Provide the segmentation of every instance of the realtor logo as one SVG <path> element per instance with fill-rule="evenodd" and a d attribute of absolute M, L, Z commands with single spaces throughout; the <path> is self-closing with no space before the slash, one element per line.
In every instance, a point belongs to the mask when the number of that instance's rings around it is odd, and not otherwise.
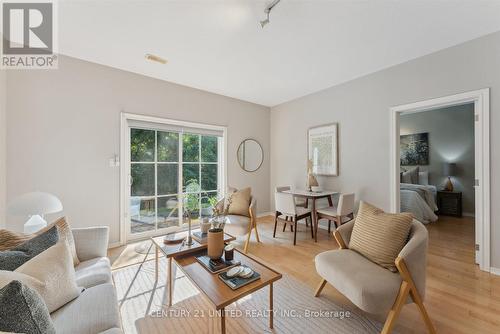
<path fill-rule="evenodd" d="M 35 68 L 40 69 L 57 68 L 57 57 L 54 52 L 55 42 L 54 3 L 46 1 L 44 2 L 32 2 L 28 3 L 18 2 L 2 2 L 2 31 L 3 35 L 1 68 L 14 69 L 26 69 Z"/>

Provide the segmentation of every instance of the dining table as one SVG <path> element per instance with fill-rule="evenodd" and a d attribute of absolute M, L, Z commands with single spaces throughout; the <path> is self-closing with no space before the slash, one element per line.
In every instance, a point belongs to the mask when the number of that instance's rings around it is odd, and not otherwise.
<path fill-rule="evenodd" d="M 332 196 L 339 193 L 338 192 L 329 190 L 314 191 L 310 191 L 301 189 L 291 189 L 283 191 L 283 193 L 287 193 L 299 198 L 305 198 L 307 202 L 311 201 L 311 210 L 312 220 L 314 228 L 314 237 L 316 243 L 317 239 L 318 223 L 316 209 L 316 202 L 318 199 L 327 198 L 329 206 L 333 206 L 333 200 Z"/>

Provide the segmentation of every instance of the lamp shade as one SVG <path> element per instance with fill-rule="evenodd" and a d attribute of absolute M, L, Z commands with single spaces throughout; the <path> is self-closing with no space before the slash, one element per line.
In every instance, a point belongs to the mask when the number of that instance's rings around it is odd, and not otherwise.
<path fill-rule="evenodd" d="M 457 167 L 456 169 L 456 163 L 444 163 L 443 166 L 443 175 L 446 176 L 456 176 Z"/>
<path fill-rule="evenodd" d="M 61 201 L 55 196 L 51 194 L 43 192 L 30 192 L 22 195 L 14 199 L 8 206 L 7 210 L 8 214 L 12 215 L 23 216 L 41 215 L 58 212 L 64 210 Z"/>

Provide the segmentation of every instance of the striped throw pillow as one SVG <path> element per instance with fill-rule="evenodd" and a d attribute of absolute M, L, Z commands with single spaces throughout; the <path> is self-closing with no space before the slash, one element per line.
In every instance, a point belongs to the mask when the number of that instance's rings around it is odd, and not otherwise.
<path fill-rule="evenodd" d="M 380 209 L 367 203 L 361 201 L 359 209 L 354 225 L 351 237 L 349 244 L 349 248 L 361 254 L 373 262 L 394 272 L 398 272 L 395 266 L 395 260 L 402 249 L 407 242 L 413 218 L 412 213 L 404 213 L 396 214 L 386 213 Z"/>
<path fill-rule="evenodd" d="M 35 235 L 27 235 L 10 231 L 5 229 L 0 229 L 0 251 L 3 251 L 8 250 L 17 246 L 31 239 Z"/>
<path fill-rule="evenodd" d="M 80 262 L 77 256 L 75 244 L 71 230 L 70 226 L 66 221 L 65 217 L 62 217 L 47 226 L 34 234 L 24 234 L 18 233 L 3 229 L 0 230 L 0 251 L 8 250 L 17 246 L 29 240 L 34 237 L 43 233 L 47 231 L 54 226 L 56 226 L 58 231 L 59 237 L 61 240 L 65 240 L 68 245 L 70 251 L 73 259 L 74 266 L 78 265 Z"/>

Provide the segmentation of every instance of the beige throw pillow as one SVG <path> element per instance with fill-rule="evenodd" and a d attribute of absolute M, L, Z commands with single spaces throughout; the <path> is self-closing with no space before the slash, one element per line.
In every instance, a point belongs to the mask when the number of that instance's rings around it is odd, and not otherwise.
<path fill-rule="evenodd" d="M 8 250 L 17 246 L 29 240 L 35 236 L 36 235 L 27 235 L 20 233 L 18 233 L 4 229 L 0 229 L 0 251 L 3 251 Z"/>
<path fill-rule="evenodd" d="M 249 209 L 251 194 L 251 188 L 250 187 L 235 191 L 228 195 L 227 212 L 228 214 L 233 215 L 250 216 Z"/>
<path fill-rule="evenodd" d="M 15 279 L 35 290 L 39 293 L 46 304 L 49 311 L 51 313 L 80 295 L 81 290 L 76 284 L 75 272 L 71 255 L 66 242 L 62 240 L 55 245 L 49 248 L 22 265 L 14 271 L 0 271 L 0 289 Z"/>
<path fill-rule="evenodd" d="M 61 240 L 65 240 L 67 243 L 72 256 L 74 266 L 78 265 L 80 262 L 77 256 L 75 244 L 72 232 L 70 227 L 67 222 L 65 217 L 62 217 L 47 226 L 36 233 L 27 235 L 27 234 L 16 233 L 8 230 L 0 229 L 0 251 L 8 250 L 17 246 L 36 236 L 41 234 L 48 230 L 54 226 L 56 226 L 58 231 L 60 241 Z"/>
<path fill-rule="evenodd" d="M 382 210 L 365 202 L 360 202 L 359 210 L 354 225 L 351 237 L 349 244 L 349 248 L 359 253 L 375 263 L 396 273 L 395 260 L 399 253 L 406 243 L 408 238 L 413 218 L 412 213 L 404 213 L 396 214 L 386 213 Z"/>

